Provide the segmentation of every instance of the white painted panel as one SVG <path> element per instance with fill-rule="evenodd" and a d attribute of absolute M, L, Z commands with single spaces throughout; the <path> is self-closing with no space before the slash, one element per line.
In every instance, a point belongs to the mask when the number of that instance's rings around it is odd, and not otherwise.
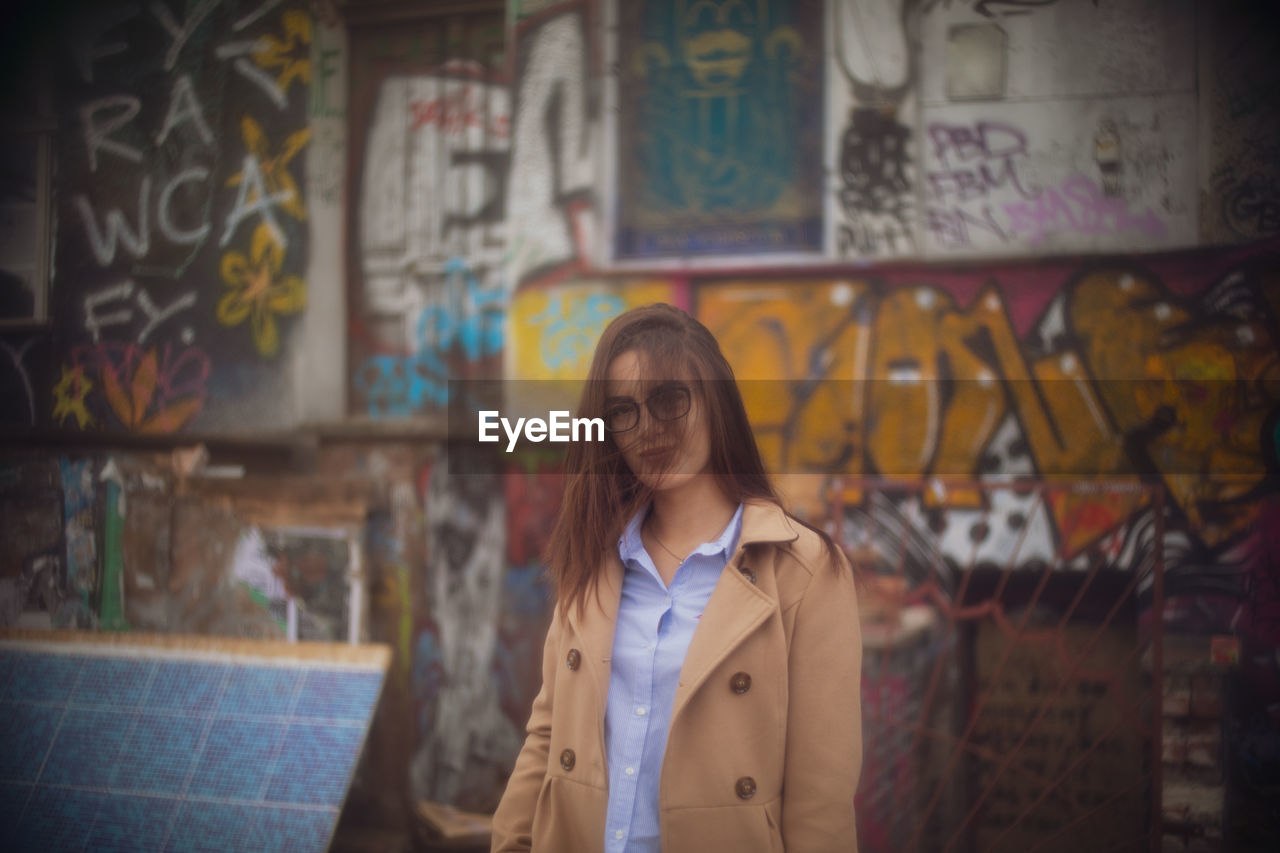
<path fill-rule="evenodd" d="M 1194 9 L 1191 0 L 1009 0 L 935 0 L 925 3 L 921 23 L 922 67 L 921 91 L 925 104 L 947 103 L 947 46 L 949 32 L 953 26 L 980 23 L 995 24 L 1006 32 L 1008 47 L 1006 100 L 1192 91 L 1195 85 Z"/>
<path fill-rule="evenodd" d="M 919 162 L 917 123 L 918 109 L 912 69 L 917 59 L 911 55 L 903 15 L 904 0 L 832 0 L 827 7 L 827 77 L 825 209 L 827 253 L 841 260 L 864 260 L 910 257 L 918 254 L 916 197 Z"/>
<path fill-rule="evenodd" d="M 961 254 L 1000 255 L 1049 254 L 1068 251 L 1145 250 L 1194 244 L 1197 237 L 1196 143 L 1196 106 L 1193 94 L 1052 102 L 976 103 L 924 108 L 922 117 L 921 240 L 929 256 Z"/>

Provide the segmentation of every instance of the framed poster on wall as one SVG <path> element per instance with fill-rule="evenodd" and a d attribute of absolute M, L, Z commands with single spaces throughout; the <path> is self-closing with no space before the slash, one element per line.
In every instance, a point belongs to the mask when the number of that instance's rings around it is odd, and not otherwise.
<path fill-rule="evenodd" d="M 614 203 L 610 236 L 613 260 L 622 263 L 753 255 L 812 255 L 822 251 L 823 71 L 823 3 L 810 0 L 638 0 L 612 5 L 616 78 L 612 141 Z"/>

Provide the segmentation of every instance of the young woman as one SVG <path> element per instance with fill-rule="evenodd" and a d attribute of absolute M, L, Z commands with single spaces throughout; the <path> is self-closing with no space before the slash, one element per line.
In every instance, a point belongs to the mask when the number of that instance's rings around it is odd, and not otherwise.
<path fill-rule="evenodd" d="M 535 699 L 524 744 L 493 822 L 493 851 L 714 853 L 723 851 L 856 851 L 854 799 L 861 763 L 860 668 L 862 653 L 853 571 L 832 540 L 784 512 L 764 470 L 731 369 L 707 328 L 681 310 L 662 304 L 628 311 L 613 321 L 598 342 L 577 416 L 604 418 L 607 440 L 570 445 L 564 502 L 547 551 L 558 600 L 544 649 L 542 689 Z"/>

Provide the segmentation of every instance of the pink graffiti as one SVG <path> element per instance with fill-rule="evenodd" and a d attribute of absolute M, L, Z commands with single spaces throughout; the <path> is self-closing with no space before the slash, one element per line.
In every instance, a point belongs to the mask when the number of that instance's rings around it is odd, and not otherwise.
<path fill-rule="evenodd" d="M 1135 231 L 1157 238 L 1167 235 L 1167 225 L 1149 208 L 1143 213 L 1131 213 L 1125 200 L 1106 197 L 1096 183 L 1084 175 L 1076 174 L 1064 180 L 1058 188 L 1046 187 L 1032 199 L 1005 203 L 1003 207 L 1010 232 L 1026 234 L 1029 245 L 1036 245 L 1052 234 L 1063 233 L 1098 235 Z"/>

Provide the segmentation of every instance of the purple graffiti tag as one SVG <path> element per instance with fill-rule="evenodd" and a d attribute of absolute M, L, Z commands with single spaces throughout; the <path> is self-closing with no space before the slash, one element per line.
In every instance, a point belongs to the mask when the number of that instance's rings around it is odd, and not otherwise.
<path fill-rule="evenodd" d="M 1169 228 L 1150 208 L 1141 213 L 1131 213 L 1125 200 L 1108 198 L 1097 184 L 1086 176 L 1078 174 L 1065 179 L 1058 188 L 1047 188 L 1033 199 L 1003 204 L 1010 232 L 1027 235 L 1027 244 L 1036 245 L 1053 233 L 1071 233 L 1091 236 L 1134 231 L 1156 238 L 1165 236 Z"/>

